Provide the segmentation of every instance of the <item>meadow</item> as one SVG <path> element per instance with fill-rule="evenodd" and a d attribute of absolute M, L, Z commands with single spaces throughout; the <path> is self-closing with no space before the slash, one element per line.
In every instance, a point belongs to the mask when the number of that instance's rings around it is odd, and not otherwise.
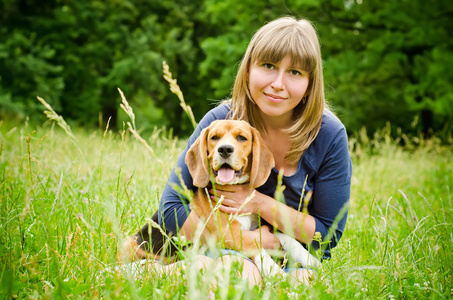
<path fill-rule="evenodd" d="M 310 286 L 295 286 L 286 279 L 266 278 L 263 287 L 250 289 L 246 283 L 239 279 L 235 268 L 214 273 L 209 269 L 199 273 L 188 267 L 182 276 L 159 273 L 148 267 L 137 279 L 128 272 L 103 273 L 104 268 L 116 266 L 117 244 L 145 224 L 157 208 L 160 195 L 169 174 L 186 141 L 176 138 L 168 128 L 158 128 L 139 139 L 125 126 L 117 131 L 106 128 L 90 131 L 74 128 L 69 133 L 54 121 L 36 125 L 26 122 L 19 124 L 12 121 L 2 121 L 0 125 L 0 227 L 0 298 L 37 299 L 63 298 L 144 299 L 297 299 L 301 298 L 328 299 L 448 299 L 453 297 L 453 214 L 451 189 L 453 185 L 452 148 L 443 144 L 435 137 L 428 139 L 399 133 L 396 139 L 390 136 L 390 125 L 369 138 L 364 131 L 350 137 L 350 147 L 354 169 L 351 200 L 346 230 L 338 246 L 332 252 L 332 259 L 325 262 Z M 213 292 L 208 283 L 217 278 L 217 289 Z M 190 263 L 192 251 L 184 254 Z"/>

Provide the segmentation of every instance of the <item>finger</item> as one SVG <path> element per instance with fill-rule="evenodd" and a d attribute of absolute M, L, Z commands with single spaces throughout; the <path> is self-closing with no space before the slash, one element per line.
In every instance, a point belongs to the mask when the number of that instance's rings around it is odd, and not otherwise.
<path fill-rule="evenodd" d="M 255 231 L 263 233 L 269 232 L 270 234 L 270 230 L 266 225 L 262 225 L 264 226 L 261 226 L 256 229 L 255 230 Z"/>
<path fill-rule="evenodd" d="M 266 225 L 262 225 L 261 228 L 261 230 L 269 231 L 270 233 L 270 228 Z"/>
<path fill-rule="evenodd" d="M 210 196 L 211 200 L 218 202 L 225 203 L 226 200 L 228 202 L 227 198 L 225 198 L 225 196 L 217 194 L 218 195 L 213 195 L 211 194 Z"/>
<path fill-rule="evenodd" d="M 232 193 L 228 191 L 218 190 L 211 189 L 209 190 L 208 191 L 210 195 L 216 195 L 219 199 L 222 195 L 224 196 L 228 194 L 230 194 Z"/>
<path fill-rule="evenodd" d="M 219 202 L 224 206 L 230 207 L 234 207 L 234 205 L 236 202 L 226 198 L 222 198 L 224 199 L 218 199 L 218 203 Z"/>
<path fill-rule="evenodd" d="M 222 205 L 220 205 L 219 208 L 219 210 L 225 213 L 229 214 L 233 214 L 237 213 L 238 210 L 235 208 L 230 207 Z"/>

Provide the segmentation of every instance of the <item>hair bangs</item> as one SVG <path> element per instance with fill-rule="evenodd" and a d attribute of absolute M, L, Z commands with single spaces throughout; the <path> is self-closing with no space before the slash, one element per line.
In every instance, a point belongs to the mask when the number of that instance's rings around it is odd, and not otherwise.
<path fill-rule="evenodd" d="M 296 67 L 300 68 L 311 73 L 315 70 L 317 59 L 317 51 L 309 41 L 309 38 L 300 30 L 294 26 L 295 27 L 279 28 L 275 29 L 273 33 L 259 38 L 255 46 L 251 59 L 251 63 L 259 62 L 276 63 L 281 61 L 289 54 L 291 58 L 291 64 Z"/>

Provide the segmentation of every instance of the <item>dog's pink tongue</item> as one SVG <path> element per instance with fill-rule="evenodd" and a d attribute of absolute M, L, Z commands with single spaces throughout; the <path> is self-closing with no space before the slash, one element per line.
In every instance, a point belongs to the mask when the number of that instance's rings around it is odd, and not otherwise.
<path fill-rule="evenodd" d="M 232 181 L 234 177 L 235 173 L 235 172 L 233 169 L 225 167 L 223 167 L 218 170 L 218 174 L 217 176 L 218 180 L 224 183 L 227 183 Z"/>

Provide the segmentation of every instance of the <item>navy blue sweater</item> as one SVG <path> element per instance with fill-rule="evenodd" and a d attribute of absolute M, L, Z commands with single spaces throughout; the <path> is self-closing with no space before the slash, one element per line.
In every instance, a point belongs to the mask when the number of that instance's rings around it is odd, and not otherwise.
<path fill-rule="evenodd" d="M 291 207 L 302 210 L 301 196 L 305 183 L 305 192 L 312 190 L 313 194 L 308 205 L 308 213 L 315 218 L 316 226 L 315 232 L 319 232 L 324 239 L 342 207 L 349 201 L 352 170 L 352 165 L 349 151 L 346 131 L 342 123 L 334 116 L 326 111 L 323 115 L 320 131 L 313 143 L 307 148 L 300 160 L 295 174 L 290 176 L 283 176 L 282 183 L 285 187 L 284 194 L 286 204 Z M 174 233 L 183 225 L 190 211 L 188 204 L 171 186 L 180 182 L 176 171 L 178 169 L 183 180 L 188 189 L 196 190 L 185 162 L 185 157 L 188 150 L 200 134 L 201 130 L 207 127 L 215 120 L 226 119 L 229 112 L 229 105 L 224 104 L 209 111 L 203 118 L 189 139 L 187 146 L 180 156 L 175 167 L 172 171 L 162 194 L 159 209 L 159 224 Z M 334 248 L 341 237 L 345 227 L 347 215 L 345 210 L 324 253 L 324 258 L 330 258 L 330 248 Z M 278 170 L 274 168 L 265 184 L 256 190 L 273 198 L 277 184 Z M 320 245 L 314 240 L 311 245 L 317 250 Z"/>

